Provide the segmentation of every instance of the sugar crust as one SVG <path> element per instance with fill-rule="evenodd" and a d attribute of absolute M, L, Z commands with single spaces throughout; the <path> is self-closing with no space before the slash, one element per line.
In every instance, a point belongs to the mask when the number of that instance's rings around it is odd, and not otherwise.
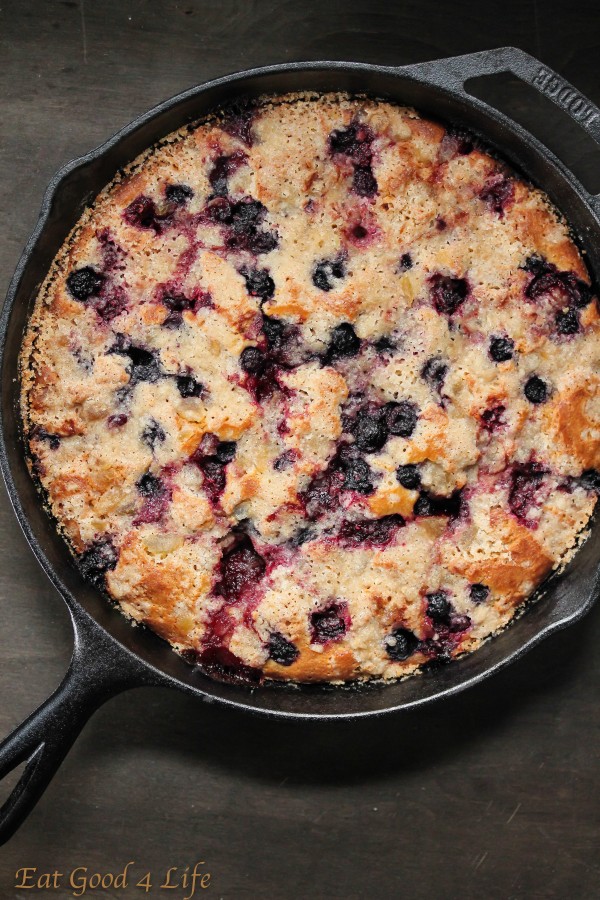
<path fill-rule="evenodd" d="M 564 297 L 550 291 L 531 302 L 525 296 L 532 277 L 524 262 L 535 257 L 589 285 L 589 274 L 565 223 L 544 196 L 479 145 L 464 154 L 443 126 L 388 102 L 336 95 L 292 95 L 262 102 L 253 113 L 251 146 L 217 118 L 170 136 L 138 160 L 97 198 L 60 250 L 36 301 L 22 352 L 22 412 L 33 472 L 65 537 L 76 556 L 109 535 L 119 559 L 105 574 L 105 589 L 125 613 L 197 660 L 215 641 L 215 621 L 231 661 L 274 680 L 337 681 L 405 676 L 435 657 L 451 658 L 474 649 L 508 623 L 540 583 L 569 556 L 592 513 L 597 496 L 581 482 L 582 473 L 600 467 L 600 333 L 596 300 L 581 308 L 578 333 L 558 336 L 552 324 Z M 419 411 L 411 437 L 390 435 L 381 449 L 363 454 L 375 478 L 371 494 L 342 491 L 332 509 L 308 521 L 303 497 L 352 434 L 344 430 L 344 411 L 358 394 L 380 405 L 409 400 Z M 209 179 L 217 159 L 238 153 L 246 158 L 226 181 L 229 198 L 254 198 L 267 208 L 259 228 L 276 236 L 276 247 L 260 254 L 224 246 L 224 229 L 202 215 L 215 190 Z M 276 372 L 277 390 L 257 401 L 239 364 L 245 347 L 265 347 L 261 313 L 295 327 L 298 356 Z M 241 526 L 267 564 L 263 578 L 237 602 L 219 593 L 219 560 Z M 360 196 L 353 187 L 352 156 L 331 152 L 329 137 L 356 124 L 369 126 L 376 195 Z M 92 304 L 74 299 L 67 286 L 68 274 L 86 266 L 105 274 L 124 309 L 107 323 Z M 216 502 L 194 455 L 207 433 L 237 446 Z M 417 465 L 423 490 L 440 498 L 462 492 L 459 515 L 415 516 L 419 492 L 401 486 L 395 470 Z M 384 544 L 348 546 L 338 538 L 344 523 L 393 515 L 405 520 Z M 510 512 L 511 473 L 535 460 L 544 473 L 525 520 Z M 163 376 L 130 387 L 131 361 L 114 350 L 117 333 L 156 354 Z M 455 315 L 442 314 L 431 301 L 434 274 L 468 280 L 469 294 Z M 156 521 L 140 521 L 140 480 L 150 472 L 167 485 L 167 502 Z M 311 616 L 333 604 L 347 611 L 346 633 L 329 640 L 316 640 Z M 140 196 L 151 198 L 167 224 L 160 230 L 128 224 L 122 212 Z M 468 617 L 469 626 L 456 632 L 427 616 L 427 595 L 441 591 L 450 599 L 454 617 Z M 362 345 L 358 356 L 327 358 L 334 327 L 350 322 Z M 160 298 L 169 292 L 209 299 L 183 310 L 179 327 L 164 327 L 170 311 Z M 315 264 L 343 257 L 346 273 L 325 292 L 313 283 Z M 275 285 L 267 301 L 250 295 L 242 269 L 267 269 Z M 280 634 L 298 650 L 295 662 L 283 665 L 270 658 L 269 640 Z M 393 660 L 394 629 L 410 631 L 420 643 L 407 659 Z M 512 338 L 516 355 L 503 363 L 490 359 L 489 340 L 500 333 Z M 522 388 L 533 373 L 552 387 L 547 402 L 533 404 Z M 484 198 L 486 187 L 507 180 L 513 194 L 500 212 Z M 436 357 L 448 367 L 440 391 L 423 377 L 424 365 Z M 167 184 L 186 184 L 194 194 L 180 209 L 165 202 Z M 175 376 L 188 375 L 204 386 L 203 396 L 181 397 Z M 502 425 L 493 432 L 483 426 L 483 411 L 503 406 Z M 141 436 L 152 419 L 165 437 L 150 447 Z M 471 585 L 485 584 L 491 593 L 484 603 L 471 600 Z M 313 537 L 294 547 L 294 535 L 309 525 Z M 127 415 L 124 425 L 109 428 L 109 416 Z M 395 345 L 392 351 L 374 347 L 384 337 Z M 287 467 L 273 468 L 284 453 L 292 460 Z M 403 272 L 399 259 L 408 253 L 412 266 Z"/>

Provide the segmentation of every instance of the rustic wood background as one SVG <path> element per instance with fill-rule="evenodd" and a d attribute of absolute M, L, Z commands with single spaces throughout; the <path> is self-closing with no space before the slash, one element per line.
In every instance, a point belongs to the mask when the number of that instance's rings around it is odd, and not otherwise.
<path fill-rule="evenodd" d="M 149 869 L 155 880 L 150 896 L 184 897 L 186 892 L 158 890 L 166 868 L 204 861 L 213 881 L 205 895 L 226 898 L 561 898 L 600 897 L 598 778 L 600 774 L 600 611 L 598 607 L 584 622 L 551 639 L 492 681 L 424 712 L 350 724 L 294 724 L 268 721 L 205 705 L 169 690 L 136 690 L 112 700 L 90 722 L 35 812 L 14 839 L 0 850 L 0 897 L 33 897 L 37 891 L 15 891 L 14 872 L 24 866 L 66 873 L 77 866 L 114 874 L 131 859 L 138 879 Z M 1 0 L 0 7 L 0 292 L 2 296 L 36 217 L 47 181 L 63 162 L 90 149 L 148 107 L 196 83 L 241 68 L 286 60 L 331 58 L 400 64 L 513 43 L 536 55 L 599 103 L 600 8 L 596 2 L 425 0 L 197 0 Z M 6 734 L 57 686 L 69 660 L 71 637 L 66 610 L 29 551 L 2 488 L 0 499 L 0 734 Z M 92 891 L 85 896 L 143 897 L 142 888 Z M 72 896 L 66 887 L 51 896 Z"/>

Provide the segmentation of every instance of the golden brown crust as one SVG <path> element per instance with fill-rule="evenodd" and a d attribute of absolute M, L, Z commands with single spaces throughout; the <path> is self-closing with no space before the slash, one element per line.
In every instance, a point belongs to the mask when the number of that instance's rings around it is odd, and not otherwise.
<path fill-rule="evenodd" d="M 354 680 L 360 673 L 360 669 L 358 661 L 350 650 L 333 646 L 326 648 L 321 652 L 317 652 L 308 644 L 306 647 L 299 646 L 300 654 L 296 662 L 285 666 L 279 665 L 269 660 L 265 663 L 264 672 L 267 677 L 279 680 L 302 682 L 337 682 Z"/>
<path fill-rule="evenodd" d="M 584 262 L 565 224 L 546 198 L 469 136 L 386 102 L 335 94 L 268 98 L 251 110 L 184 129 L 148 151 L 99 196 L 60 250 L 39 295 L 22 351 L 22 410 L 32 470 L 85 575 L 107 590 L 128 616 L 149 626 L 180 650 L 188 650 L 213 674 L 237 677 L 251 670 L 274 680 L 333 681 L 409 675 L 425 662 L 470 651 L 512 619 L 517 607 L 572 552 L 592 513 L 600 480 L 600 317 Z"/>
<path fill-rule="evenodd" d="M 520 525 L 500 509 L 492 509 L 490 516 L 490 524 L 494 538 L 486 553 L 478 553 L 476 560 L 470 560 L 468 556 L 455 553 L 455 546 L 447 553 L 442 552 L 443 561 L 452 573 L 465 577 L 470 583 L 481 583 L 487 585 L 498 598 L 502 598 L 502 602 L 515 605 L 530 593 L 533 585 L 538 585 L 551 570 L 553 561 L 543 550 L 533 536 L 531 530 Z"/>
<path fill-rule="evenodd" d="M 585 382 L 576 386 L 557 397 L 549 412 L 550 423 L 565 452 L 575 456 L 582 470 L 600 468 L 600 443 L 589 434 L 596 423 L 597 416 L 593 418 L 587 411 L 588 405 L 598 401 L 600 381 L 597 376 L 590 376 Z"/>

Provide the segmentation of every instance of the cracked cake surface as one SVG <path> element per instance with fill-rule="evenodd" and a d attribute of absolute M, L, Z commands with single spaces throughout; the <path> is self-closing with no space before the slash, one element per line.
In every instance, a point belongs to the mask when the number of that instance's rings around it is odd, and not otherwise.
<path fill-rule="evenodd" d="M 266 98 L 173 133 L 138 159 L 99 195 L 63 245 L 38 295 L 21 355 L 22 411 L 30 468 L 84 576 L 118 603 L 126 616 L 145 624 L 212 676 L 257 684 L 262 680 L 339 681 L 403 676 L 471 650 L 508 623 L 539 584 L 573 552 L 592 513 L 600 485 L 599 309 L 588 272 L 566 224 L 545 197 L 469 134 L 387 102 L 336 94 Z"/>

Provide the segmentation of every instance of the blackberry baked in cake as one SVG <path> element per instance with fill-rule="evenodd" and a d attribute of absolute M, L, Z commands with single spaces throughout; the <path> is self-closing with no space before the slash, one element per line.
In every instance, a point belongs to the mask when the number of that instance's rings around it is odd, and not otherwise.
<path fill-rule="evenodd" d="M 526 183 L 471 136 L 390 103 L 338 94 L 271 97 L 173 133 L 138 159 L 97 198 L 63 245 L 39 293 L 22 352 L 22 414 L 31 470 L 84 576 L 119 604 L 126 616 L 149 627 L 211 675 L 236 680 L 346 681 L 405 676 L 425 665 L 471 651 L 509 622 L 533 591 L 574 552 L 593 511 L 600 484 L 599 310 L 586 267 L 565 223 L 543 194 Z"/>

